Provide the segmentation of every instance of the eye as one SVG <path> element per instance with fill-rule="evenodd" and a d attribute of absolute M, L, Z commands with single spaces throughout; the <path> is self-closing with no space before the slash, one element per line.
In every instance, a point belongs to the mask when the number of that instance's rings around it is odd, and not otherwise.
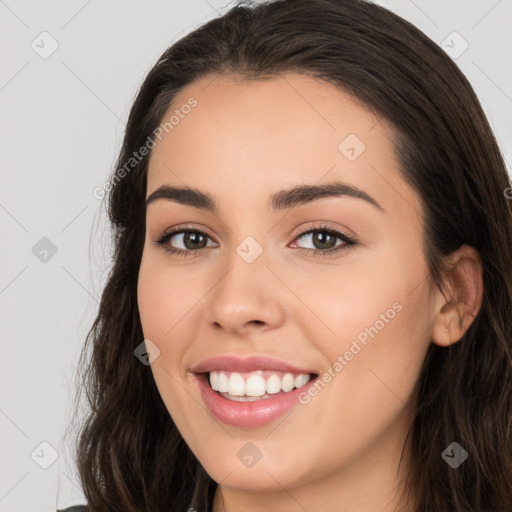
<path fill-rule="evenodd" d="M 191 256 L 195 256 L 208 246 L 208 238 L 212 239 L 206 232 L 198 229 L 193 226 L 179 226 L 164 232 L 154 243 L 168 253 L 174 255 L 186 257 Z M 314 247 L 313 249 L 298 247 L 303 251 L 317 255 L 326 256 L 354 246 L 358 243 L 354 237 L 345 233 L 338 229 L 324 225 L 311 227 L 299 233 L 294 240 L 305 239 L 310 241 Z M 175 239 L 174 243 L 182 247 L 176 247 L 170 242 Z M 342 242 L 337 244 L 337 239 Z"/>
<path fill-rule="evenodd" d="M 168 253 L 184 257 L 189 256 L 193 253 L 201 252 L 203 248 L 207 247 L 207 239 L 210 238 L 207 233 L 191 226 L 183 226 L 174 228 L 163 233 L 161 237 L 154 242 Z M 170 243 L 173 239 L 177 240 L 173 242 L 182 247 L 172 247 Z"/>
<path fill-rule="evenodd" d="M 341 250 L 347 249 L 356 245 L 357 243 L 356 239 L 352 236 L 345 233 L 338 229 L 324 225 L 320 226 L 314 226 L 302 231 L 294 240 L 305 239 L 313 244 L 313 249 L 302 249 L 309 253 L 312 252 L 316 255 L 320 255 L 324 256 L 336 253 Z M 342 241 L 337 246 L 337 239 Z"/>

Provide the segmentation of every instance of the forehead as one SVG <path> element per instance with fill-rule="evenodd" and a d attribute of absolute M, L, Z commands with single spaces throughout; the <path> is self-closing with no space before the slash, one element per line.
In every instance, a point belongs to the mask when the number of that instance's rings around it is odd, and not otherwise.
<path fill-rule="evenodd" d="M 403 194 L 412 194 L 397 172 L 398 165 L 391 141 L 392 129 L 389 124 L 348 94 L 332 84 L 310 76 L 291 73 L 279 77 L 257 81 L 243 81 L 240 77 L 228 75 L 204 77 L 182 89 L 176 96 L 162 119 L 162 126 L 168 122 L 152 153 L 148 170 L 147 195 L 163 184 L 184 185 L 207 190 L 221 201 L 233 199 L 233 195 L 244 197 L 262 194 L 267 196 L 276 190 L 302 183 L 310 184 L 338 179 L 367 190 L 373 196 L 383 196 L 385 182 L 388 188 L 402 189 Z"/>

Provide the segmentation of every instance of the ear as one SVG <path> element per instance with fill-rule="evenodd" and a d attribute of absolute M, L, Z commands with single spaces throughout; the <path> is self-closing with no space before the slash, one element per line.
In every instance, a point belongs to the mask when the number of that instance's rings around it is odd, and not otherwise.
<path fill-rule="evenodd" d="M 474 247 L 463 245 L 449 256 L 449 269 L 444 281 L 445 296 L 438 290 L 436 308 L 437 313 L 433 323 L 432 336 L 432 342 L 440 346 L 448 346 L 460 340 L 474 320 L 481 307 L 483 298 L 483 270 L 479 253 Z"/>

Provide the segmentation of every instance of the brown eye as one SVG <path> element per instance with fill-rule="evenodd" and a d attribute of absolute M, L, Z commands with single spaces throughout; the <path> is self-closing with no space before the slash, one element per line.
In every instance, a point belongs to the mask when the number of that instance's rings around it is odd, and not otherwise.
<path fill-rule="evenodd" d="M 307 237 L 313 243 L 315 249 L 330 249 L 335 248 L 338 236 L 330 234 L 325 231 L 312 231 L 302 235 L 299 238 Z"/>
<path fill-rule="evenodd" d="M 297 240 L 305 238 L 313 247 L 309 248 L 299 247 L 303 250 L 308 252 L 312 250 L 315 255 L 327 255 L 335 253 L 341 250 L 349 248 L 356 245 L 357 241 L 351 236 L 337 229 L 327 226 L 318 226 L 303 231 L 294 239 Z M 337 244 L 337 240 L 341 240 L 341 242 Z"/>
<path fill-rule="evenodd" d="M 306 239 L 306 243 L 310 243 L 313 248 L 302 247 L 302 241 L 299 249 L 308 253 L 313 252 L 314 255 L 325 256 L 335 255 L 340 251 L 354 247 L 358 244 L 357 240 L 352 236 L 340 230 L 333 227 L 321 225 L 322 226 L 314 226 L 304 230 L 296 236 L 295 240 Z M 298 246 L 294 240 L 293 246 Z"/>
<path fill-rule="evenodd" d="M 208 234 L 198 229 L 181 229 L 177 228 L 172 230 L 165 232 L 155 243 L 169 253 L 181 256 L 188 256 L 198 252 L 207 247 L 208 238 L 210 238 Z"/>
<path fill-rule="evenodd" d="M 199 232 L 183 231 L 172 235 L 169 240 L 169 241 L 174 238 L 182 237 L 181 242 L 185 249 L 193 250 L 202 248 L 206 246 L 207 237 Z"/>

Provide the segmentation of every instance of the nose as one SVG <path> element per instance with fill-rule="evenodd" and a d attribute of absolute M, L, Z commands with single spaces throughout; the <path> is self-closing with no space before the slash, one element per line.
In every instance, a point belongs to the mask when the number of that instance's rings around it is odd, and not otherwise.
<path fill-rule="evenodd" d="M 279 281 L 267 267 L 263 255 L 251 263 L 246 262 L 236 252 L 229 262 L 229 266 L 220 279 L 207 296 L 208 302 L 204 310 L 207 322 L 216 329 L 223 329 L 228 333 L 237 335 L 256 330 L 266 330 L 279 327 L 284 319 L 284 309 L 280 299 L 281 293 Z"/>

